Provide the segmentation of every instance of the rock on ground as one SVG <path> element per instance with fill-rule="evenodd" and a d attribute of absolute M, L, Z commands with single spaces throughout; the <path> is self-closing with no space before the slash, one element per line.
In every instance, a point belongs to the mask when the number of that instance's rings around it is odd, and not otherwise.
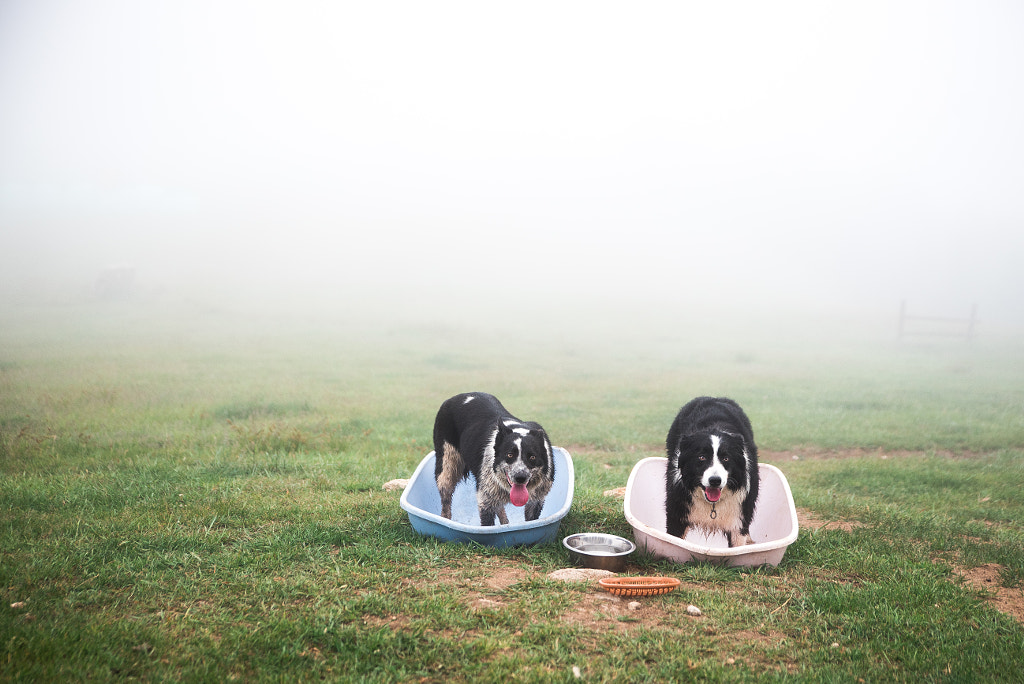
<path fill-rule="evenodd" d="M 567 568 L 554 571 L 548 574 L 549 579 L 567 582 L 578 582 L 595 580 L 615 576 L 615 573 L 606 570 L 583 568 Z"/>

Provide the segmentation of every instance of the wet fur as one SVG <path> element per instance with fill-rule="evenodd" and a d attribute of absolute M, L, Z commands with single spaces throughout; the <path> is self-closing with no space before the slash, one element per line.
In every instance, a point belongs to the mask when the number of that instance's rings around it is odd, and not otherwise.
<path fill-rule="evenodd" d="M 737 403 L 727 398 L 698 397 L 681 408 L 671 426 L 666 441 L 668 461 L 666 472 L 666 532 L 682 539 L 691 527 L 697 527 L 709 532 L 724 531 L 730 547 L 753 543 L 749 531 L 755 508 L 759 487 L 757 449 L 749 419 Z M 722 477 L 720 499 L 713 506 L 706 497 L 705 492 L 711 477 Z"/>
<path fill-rule="evenodd" d="M 443 517 L 451 519 L 452 496 L 458 484 L 472 472 L 477 482 L 477 499 L 481 525 L 490 526 L 497 520 L 502 524 L 508 523 L 505 506 L 510 502 L 511 485 L 509 477 L 524 479 L 529 498 L 524 511 L 527 522 L 538 519 L 554 478 L 554 465 L 551 445 L 546 433 L 538 423 L 521 421 L 507 411 L 495 397 L 487 393 L 473 392 L 454 396 L 444 402 L 437 413 L 433 435 L 435 455 L 435 477 L 441 498 Z"/>

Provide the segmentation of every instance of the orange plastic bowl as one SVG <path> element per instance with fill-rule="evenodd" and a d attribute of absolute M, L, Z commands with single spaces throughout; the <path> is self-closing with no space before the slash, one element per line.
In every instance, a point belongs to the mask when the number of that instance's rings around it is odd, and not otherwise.
<path fill-rule="evenodd" d="M 678 587 L 680 583 L 678 579 L 666 577 L 613 577 L 600 579 L 599 584 L 605 589 L 613 594 L 623 596 L 650 596 L 668 593 Z"/>

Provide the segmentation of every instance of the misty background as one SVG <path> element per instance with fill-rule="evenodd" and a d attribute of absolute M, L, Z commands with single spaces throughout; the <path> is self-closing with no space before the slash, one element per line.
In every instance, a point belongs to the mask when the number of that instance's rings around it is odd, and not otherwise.
<path fill-rule="evenodd" d="M 88 301 L 112 267 L 130 272 L 132 297 L 147 303 L 182 299 L 282 310 L 300 306 L 329 316 L 362 308 L 382 315 L 439 317 L 471 324 L 543 310 L 568 318 L 590 313 L 613 320 L 640 310 L 710 322 L 756 313 L 804 317 L 859 316 L 894 322 L 902 300 L 914 312 L 965 317 L 976 302 L 986 330 L 1024 325 L 1024 5 L 1016 1 L 635 3 L 573 2 L 323 2 L 3 0 L 0 4 L 0 305 Z"/>

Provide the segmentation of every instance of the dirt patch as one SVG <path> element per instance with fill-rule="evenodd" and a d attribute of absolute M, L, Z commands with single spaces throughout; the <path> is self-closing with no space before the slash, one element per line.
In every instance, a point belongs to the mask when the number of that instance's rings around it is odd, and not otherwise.
<path fill-rule="evenodd" d="M 762 646 L 769 648 L 774 646 L 787 637 L 785 633 L 773 630 L 769 631 L 765 633 L 748 629 L 730 633 L 731 638 L 742 643 L 754 646 Z"/>
<path fill-rule="evenodd" d="M 489 563 L 488 571 L 479 577 L 462 577 L 456 581 L 465 591 L 465 604 L 473 611 L 502 609 L 506 605 L 502 598 L 502 594 L 511 587 L 520 582 L 536 576 L 538 573 L 531 567 L 516 563 L 508 563 L 504 561 Z"/>
<path fill-rule="evenodd" d="M 534 576 L 535 574 L 533 570 L 524 568 L 520 566 L 499 566 L 494 568 L 487 576 L 482 579 L 482 584 L 492 590 L 497 591 L 503 591 L 508 588 L 519 582 Z"/>
<path fill-rule="evenodd" d="M 520 582 L 548 578 L 573 582 L 581 591 L 578 599 L 559 616 L 561 623 L 604 632 L 610 630 L 618 633 L 642 627 L 647 628 L 671 627 L 677 625 L 686 606 L 673 602 L 666 602 L 660 597 L 618 597 L 598 587 L 596 576 L 610 573 L 572 568 L 546 573 L 519 561 L 491 558 L 463 573 L 457 570 L 444 577 L 440 582 L 461 594 L 461 603 L 471 612 L 510 610 L 517 606 L 520 599 L 508 591 Z M 363 624 L 373 627 L 385 627 L 398 631 L 408 629 L 413 618 L 400 615 L 363 615 Z M 703 589 L 701 584 L 683 583 L 679 589 L 696 592 Z M 631 565 L 626 574 L 643 573 L 640 569 Z M 419 586 L 416 580 L 404 580 L 409 587 Z M 707 618 L 683 616 L 687 619 L 698 620 Z"/>
<path fill-rule="evenodd" d="M 1024 588 L 1013 588 L 1002 586 L 1000 577 L 1003 569 L 999 564 L 989 563 L 973 568 L 968 568 L 953 566 L 954 573 L 966 583 L 983 594 L 987 600 L 999 611 L 1012 617 L 1019 623 L 1024 625 Z"/>
<path fill-rule="evenodd" d="M 384 627 L 388 627 L 395 631 L 400 631 L 406 629 L 412 620 L 408 616 L 400 615 L 394 615 L 382 616 L 366 614 L 362 616 L 362 621 L 365 626 L 377 628 Z"/>
<path fill-rule="evenodd" d="M 834 519 L 830 520 L 825 519 L 806 509 L 801 508 L 797 508 L 797 512 L 798 524 L 801 529 L 818 530 L 827 528 L 838 529 L 848 532 L 856 528 L 862 527 L 865 525 L 858 521 L 851 521 Z"/>
<path fill-rule="evenodd" d="M 597 631 L 608 631 L 623 632 L 640 626 L 649 627 L 661 626 L 668 622 L 672 613 L 657 602 L 649 598 L 623 598 L 598 589 L 586 592 L 573 607 L 560 616 L 560 621 L 564 624 L 578 626 Z"/>
<path fill-rule="evenodd" d="M 401 583 L 403 588 L 416 589 L 430 586 L 445 587 L 455 586 L 485 591 L 489 593 L 500 592 L 522 580 L 534 577 L 537 573 L 532 566 L 521 561 L 498 558 L 487 558 L 469 563 L 457 563 L 445 570 L 431 573 L 429 579 L 421 578 L 402 578 Z"/>

